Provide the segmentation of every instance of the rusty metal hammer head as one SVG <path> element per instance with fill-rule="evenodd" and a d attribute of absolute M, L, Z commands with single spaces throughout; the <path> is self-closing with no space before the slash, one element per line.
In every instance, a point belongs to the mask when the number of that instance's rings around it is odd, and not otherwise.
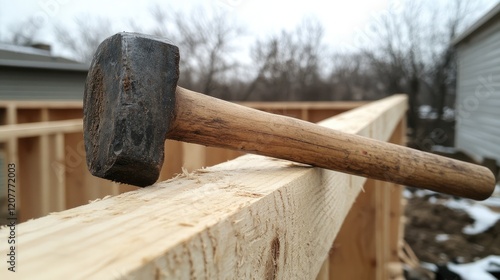
<path fill-rule="evenodd" d="M 119 33 L 101 42 L 93 58 L 85 85 L 84 100 L 84 138 L 87 157 L 87 164 L 91 173 L 96 176 L 119 182 L 142 186 L 150 185 L 157 180 L 164 158 L 164 144 L 167 131 L 174 116 L 175 100 L 175 92 L 179 74 L 178 66 L 179 60 L 179 48 L 160 38 L 136 33 Z"/>

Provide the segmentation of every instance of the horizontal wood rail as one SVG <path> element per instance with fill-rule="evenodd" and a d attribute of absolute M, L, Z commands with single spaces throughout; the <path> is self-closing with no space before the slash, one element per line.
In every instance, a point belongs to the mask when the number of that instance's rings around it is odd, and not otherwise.
<path fill-rule="evenodd" d="M 0 142 L 10 140 L 8 139 L 16 138 L 37 137 L 43 135 L 57 134 L 59 133 L 63 134 L 81 132 L 83 124 L 82 119 L 76 119 L 74 120 L 68 120 L 45 122 L 29 123 L 19 124 L 15 124 L 0 126 Z"/>
<path fill-rule="evenodd" d="M 17 229 L 19 266 L 15 276 L 26 279 L 246 279 L 311 279 L 334 275 L 343 276 L 336 279 L 363 279 L 364 273 L 375 279 L 389 279 L 388 264 L 397 258 L 401 188 L 384 183 L 354 176 L 260 156 L 246 155 L 225 163 L 181 175 L 150 187 L 105 198 L 86 205 L 20 224 Z M 385 141 L 404 143 L 406 97 L 401 94 L 366 105 L 321 122 L 320 125 Z M 0 278 L 6 279 L 11 275 L 3 261 L 0 268 Z M 5 256 L 9 251 L 7 242 L 0 242 L 0 255 Z M 0 240 L 7 240 L 9 229 L 4 227 L 0 232 Z M 352 220 L 335 240 L 345 219 Z M 358 196 L 357 208 L 351 209 Z M 331 253 L 330 261 L 323 262 Z M 352 258 L 346 261 L 350 251 Z"/>

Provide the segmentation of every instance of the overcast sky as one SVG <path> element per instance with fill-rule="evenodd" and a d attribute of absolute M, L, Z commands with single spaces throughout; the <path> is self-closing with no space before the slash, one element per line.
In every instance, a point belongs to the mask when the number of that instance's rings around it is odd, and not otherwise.
<path fill-rule="evenodd" d="M 34 17 L 44 26 L 37 40 L 55 45 L 51 32 L 52 26 L 56 24 L 73 22 L 75 17 L 83 14 L 100 16 L 110 18 L 113 23 L 113 27 L 118 31 L 129 31 L 125 20 L 133 18 L 147 26 L 151 23 L 150 16 L 150 9 L 156 3 L 173 7 L 177 10 L 188 11 L 195 7 L 202 5 L 208 8 L 222 9 L 236 18 L 247 30 L 252 37 L 258 36 L 263 37 L 272 33 L 276 33 L 282 29 L 292 29 L 306 16 L 316 17 L 325 26 L 325 41 L 331 45 L 337 45 L 343 48 L 347 48 L 353 44 L 357 34 L 368 28 L 370 23 L 386 11 L 399 9 L 400 1 L 382 0 L 353 0 L 331 1 L 311 0 L 301 1 L 245 0 L 216 0 L 162 1 L 148 0 L 144 1 L 132 0 L 107 1 L 101 0 L 71 1 L 67 0 L 0 0 L 0 38 L 7 36 L 10 27 L 29 17 Z M 499 0 L 471 0 L 479 3 L 479 8 L 474 12 L 476 17 L 491 9 Z M 436 3 L 442 4 L 453 0 L 436 0 Z M 55 51 L 60 52 L 56 43 Z"/>

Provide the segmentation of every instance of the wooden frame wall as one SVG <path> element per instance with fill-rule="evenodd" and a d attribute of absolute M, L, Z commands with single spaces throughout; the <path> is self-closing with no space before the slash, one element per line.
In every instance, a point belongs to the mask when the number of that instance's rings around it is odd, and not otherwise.
<path fill-rule="evenodd" d="M 248 279 L 311 279 L 317 278 L 354 279 L 391 279 L 389 266 L 396 261 L 400 243 L 401 187 L 350 175 L 259 156 L 247 155 L 228 162 L 182 175 L 146 188 L 102 199 L 86 205 L 27 222 L 18 226 L 19 254 L 22 258 L 17 276 L 41 279 L 189 279 Z M 401 144 L 404 140 L 404 119 L 407 101 L 405 96 L 396 95 L 344 113 L 319 123 L 324 126 L 377 139 Z M 4 241 L 0 246 L 0 255 L 7 255 L 7 245 Z M 9 275 L 4 263 L 0 269 L 1 279 Z M 1 229 L 0 239 L 6 240 L 9 229 Z"/>
<path fill-rule="evenodd" d="M 20 189 L 18 203 L 20 207 L 19 217 L 21 221 L 43 216 L 49 213 L 75 207 L 106 195 L 114 195 L 136 189 L 135 187 L 115 184 L 92 176 L 88 171 L 85 161 L 81 120 L 82 114 L 82 101 L 0 101 L 0 149 L 6 155 L 6 162 L 18 164 L 19 176 L 18 188 Z M 203 146 L 167 140 L 165 144 L 166 158 L 159 180 L 162 181 L 182 172 L 182 168 L 189 171 L 231 160 L 244 154 L 239 152 L 216 148 L 208 148 Z M 360 106 L 368 102 L 244 102 L 240 104 L 262 110 L 316 122 Z"/>

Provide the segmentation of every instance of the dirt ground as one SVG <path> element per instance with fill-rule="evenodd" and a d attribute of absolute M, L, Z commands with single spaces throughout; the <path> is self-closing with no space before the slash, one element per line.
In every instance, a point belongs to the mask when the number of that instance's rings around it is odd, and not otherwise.
<path fill-rule="evenodd" d="M 466 263 L 480 259 L 490 255 L 500 255 L 500 221 L 485 231 L 476 235 L 468 235 L 463 233 L 462 229 L 474 221 L 462 210 L 451 209 L 438 203 L 432 203 L 428 200 L 432 197 L 439 200 L 444 199 L 456 199 L 449 196 L 438 194 L 430 194 L 423 197 L 414 196 L 409 199 L 405 212 L 407 220 L 405 231 L 405 239 L 411 247 L 419 259 L 423 262 L 433 263 L 439 265 L 444 265 L 449 262 Z M 439 239 L 446 234 L 446 238 Z"/>

